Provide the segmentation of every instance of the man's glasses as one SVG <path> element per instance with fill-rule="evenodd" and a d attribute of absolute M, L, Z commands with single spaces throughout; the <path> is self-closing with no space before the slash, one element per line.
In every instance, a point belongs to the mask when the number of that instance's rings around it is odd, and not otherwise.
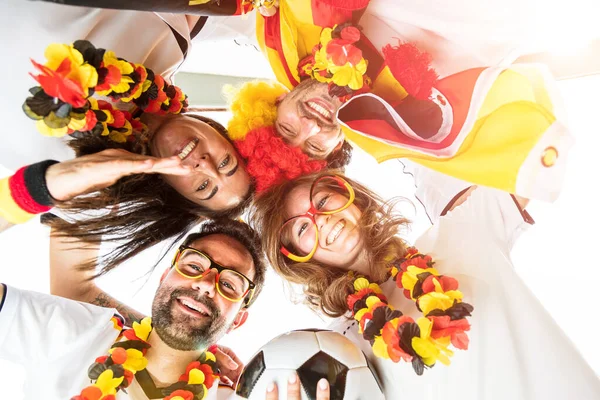
<path fill-rule="evenodd" d="M 330 215 L 343 211 L 351 205 L 355 198 L 355 192 L 349 183 L 340 177 L 332 175 L 318 177 L 311 186 L 310 193 L 310 208 L 305 214 L 288 219 L 283 225 L 280 231 L 281 252 L 287 257 L 297 262 L 305 262 L 311 259 L 317 250 L 318 244 L 319 231 L 315 219 L 316 215 Z"/>
<path fill-rule="evenodd" d="M 215 262 L 205 253 L 199 250 L 185 246 L 181 246 L 178 250 L 173 260 L 172 264 L 180 275 L 190 279 L 201 279 L 207 275 L 212 268 L 218 272 L 215 275 L 215 286 L 220 295 L 232 302 L 239 302 L 247 296 L 245 303 L 246 306 L 251 300 L 254 294 L 255 284 L 246 276 L 232 269 L 224 267 Z"/>

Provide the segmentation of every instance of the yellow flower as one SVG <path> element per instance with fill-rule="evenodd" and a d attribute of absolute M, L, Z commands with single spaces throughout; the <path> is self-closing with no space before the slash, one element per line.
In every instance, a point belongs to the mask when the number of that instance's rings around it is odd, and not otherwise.
<path fill-rule="evenodd" d="M 46 124 L 43 119 L 41 119 L 36 121 L 36 127 L 39 132 L 43 135 L 45 136 L 56 137 L 61 137 L 67 134 L 68 132 L 68 126 L 66 126 L 62 128 L 58 128 L 54 129 L 49 127 Z"/>
<path fill-rule="evenodd" d="M 88 95 L 88 88 L 95 87 L 98 81 L 98 77 L 96 69 L 91 65 L 84 62 L 82 54 L 72 46 L 64 44 L 57 44 L 56 43 L 48 46 L 45 51 L 45 56 L 47 60 L 46 66 L 56 71 L 62 64 L 65 59 L 70 60 L 70 68 L 69 73 L 64 76 L 80 84 L 86 96 Z"/>
<path fill-rule="evenodd" d="M 376 296 L 370 296 L 366 299 L 366 303 L 368 310 L 372 311 L 372 310 L 374 306 L 381 303 L 381 300 Z"/>
<path fill-rule="evenodd" d="M 413 337 L 411 343 L 414 350 L 418 355 L 422 357 L 423 361 L 426 365 L 431 366 L 438 360 L 445 365 L 449 365 L 450 361 L 449 357 L 453 355 L 452 351 L 448 349 L 450 342 L 450 338 L 448 337 L 437 339 L 437 340 L 430 337 L 433 323 L 427 318 L 422 317 L 417 320 L 417 323 L 420 329 L 420 337 Z"/>
<path fill-rule="evenodd" d="M 103 58 L 103 66 L 109 70 L 109 74 L 105 79 L 111 79 L 111 82 L 119 79 L 118 83 L 110 83 L 109 88 L 105 90 L 100 90 L 96 92 L 101 95 L 108 95 L 111 91 L 117 93 L 123 93 L 130 89 L 130 83 L 133 83 L 133 79 L 127 75 L 133 73 L 133 66 L 128 62 L 117 58 L 114 52 L 110 51 L 105 51 Z M 119 72 L 118 73 L 114 72 L 116 68 Z"/>
<path fill-rule="evenodd" d="M 358 278 L 354 281 L 354 287 L 355 291 L 359 291 L 367 288 L 371 289 L 376 293 L 382 293 L 380 288 L 379 285 L 378 285 L 374 283 L 370 283 L 366 278 L 362 277 Z"/>
<path fill-rule="evenodd" d="M 322 46 L 322 48 L 325 48 L 328 43 L 332 40 L 332 34 L 333 30 L 337 25 L 332 29 L 333 28 L 324 28 L 321 33 L 320 38 L 320 42 Z"/>
<path fill-rule="evenodd" d="M 124 143 L 127 141 L 127 137 L 131 135 L 132 131 L 132 127 L 130 122 L 126 120 L 125 121 L 125 125 L 121 128 L 125 128 L 127 130 L 124 132 L 122 132 L 115 130 L 110 131 L 108 135 L 111 140 L 120 143 Z"/>
<path fill-rule="evenodd" d="M 413 265 L 412 265 L 406 269 L 408 270 L 403 273 L 401 281 L 403 288 L 409 290 L 412 298 L 412 292 L 415 285 L 418 281 L 418 275 L 423 273 L 428 272 L 436 276 L 439 276 L 439 272 L 435 268 L 431 268 L 423 269 Z"/>
<path fill-rule="evenodd" d="M 116 389 L 123 381 L 124 377 L 114 378 L 113 371 L 108 369 L 101 373 L 96 382 L 94 386 L 98 387 L 102 392 L 103 396 L 116 394 Z"/>
<path fill-rule="evenodd" d="M 374 341 L 374 343 L 372 347 L 374 353 L 376 357 L 380 357 L 382 358 L 389 359 L 388 347 L 384 340 L 382 336 L 377 336 Z"/>
<path fill-rule="evenodd" d="M 140 322 L 142 323 L 134 322 L 132 328 L 133 328 L 136 335 L 136 336 L 142 340 L 146 341 L 152 329 L 151 323 L 151 319 L 150 317 L 146 317 Z"/>
<path fill-rule="evenodd" d="M 142 352 L 136 349 L 127 349 L 127 361 L 123 364 L 123 368 L 130 371 L 135 374 L 138 371 L 140 371 L 146 368 L 148 361 L 145 357 Z"/>
<path fill-rule="evenodd" d="M 347 63 L 342 66 L 331 65 L 328 70 L 333 74 L 332 81 L 339 86 L 348 86 L 350 89 L 355 90 L 361 89 L 363 85 L 363 75 L 365 74 L 367 67 L 367 63 L 364 58 L 355 66 L 351 66 L 353 64 Z"/>
<path fill-rule="evenodd" d="M 455 300 L 462 301 L 462 292 L 455 290 L 457 291 L 448 291 L 443 293 L 437 292 L 431 292 L 424 295 L 419 298 L 418 303 L 424 315 L 428 315 L 432 310 L 438 309 L 445 310 L 449 308 L 454 304 Z"/>
<path fill-rule="evenodd" d="M 81 129 L 85 126 L 87 121 L 86 121 L 85 117 L 80 119 L 71 118 L 71 119 L 68 125 L 68 128 L 75 131 L 79 131 Z"/>
<path fill-rule="evenodd" d="M 205 376 L 203 372 L 201 370 L 193 368 L 189 373 L 188 382 L 188 384 L 203 384 L 205 380 Z"/>
<path fill-rule="evenodd" d="M 206 360 L 207 361 L 211 361 L 216 362 L 216 358 L 214 354 L 212 352 L 208 351 L 207 350 L 205 354 Z"/>

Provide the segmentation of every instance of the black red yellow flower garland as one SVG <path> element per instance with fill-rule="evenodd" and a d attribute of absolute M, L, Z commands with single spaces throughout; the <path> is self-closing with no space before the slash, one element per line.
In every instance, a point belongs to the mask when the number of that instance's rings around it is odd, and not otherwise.
<path fill-rule="evenodd" d="M 354 282 L 355 293 L 348 296 L 347 303 L 352 315 L 359 323 L 359 331 L 370 343 L 376 356 L 397 362 L 402 361 L 411 362 L 416 374 L 421 375 L 426 367 L 432 367 L 438 360 L 448 366 L 453 352 L 449 347 L 451 343 L 456 349 L 468 349 L 469 339 L 465 331 L 470 330 L 470 324 L 466 319 L 474 309 L 470 304 L 462 302 L 462 294 L 458 289 L 458 281 L 448 276 L 440 275 L 435 268 L 431 256 L 421 254 L 413 247 L 408 249 L 404 258 L 394 263 L 390 271 L 392 277 L 396 282 L 397 287 L 403 289 L 406 297 L 415 301 L 416 307 L 425 315 L 415 321 L 410 317 L 404 316 L 400 310 L 395 310 L 389 305 L 379 286 L 363 277 L 357 278 Z"/>
<path fill-rule="evenodd" d="M 88 375 L 93 383 L 82 390 L 80 394 L 71 398 L 71 400 L 115 400 L 117 391 L 126 389 L 131 383 L 136 373 L 146 368 L 148 362 L 145 355 L 150 346 L 147 339 L 152 329 L 150 318 L 144 318 L 140 323 L 134 322 L 132 329 L 122 330 L 118 338 L 109 351 L 107 356 L 98 357 L 88 370 Z M 179 379 L 179 381 L 162 390 L 165 396 L 163 400 L 203 400 L 219 375 L 214 354 L 209 351 L 205 351 L 198 360 L 187 365 L 186 371 Z M 122 320 L 114 316 L 112 320 L 118 330 L 123 328 Z"/>
<path fill-rule="evenodd" d="M 52 44 L 45 49 L 46 64 L 42 65 L 31 60 L 39 75 L 32 75 L 39 85 L 30 90 L 32 96 L 27 98 L 23 106 L 24 112 L 31 118 L 37 121 L 36 126 L 41 133 L 48 136 L 62 136 L 76 132 L 98 134 L 120 143 L 133 139 L 132 133 L 145 133 L 146 126 L 129 112 L 117 109 L 111 102 L 133 103 L 141 111 L 156 114 L 179 113 L 187 108 L 187 96 L 177 87 L 169 84 L 159 75 L 142 65 L 131 63 L 118 57 L 111 51 L 95 48 L 89 41 L 79 40 L 70 45 L 64 44 Z M 94 94 L 105 97 L 109 101 L 93 98 Z"/>

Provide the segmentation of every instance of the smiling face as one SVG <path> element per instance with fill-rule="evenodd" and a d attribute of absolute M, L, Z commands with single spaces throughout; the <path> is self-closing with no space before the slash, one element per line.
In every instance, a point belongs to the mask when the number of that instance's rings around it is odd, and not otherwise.
<path fill-rule="evenodd" d="M 362 213 L 354 203 L 343 210 L 334 214 L 328 215 L 317 214 L 314 218 L 319 232 L 316 250 L 312 258 L 316 262 L 329 266 L 346 269 L 353 265 L 363 250 L 364 245 L 359 224 Z M 284 245 L 291 247 L 287 250 L 303 255 L 307 254 L 312 250 L 315 236 L 314 225 L 306 218 L 295 218 L 286 224 L 281 236 Z M 310 201 L 310 185 L 306 184 L 298 186 L 291 190 L 285 201 L 284 211 L 286 220 L 305 214 L 311 206 Z M 337 209 L 347 203 L 347 198 L 335 191 L 325 189 L 313 191 L 313 203 L 318 210 Z"/>
<path fill-rule="evenodd" d="M 152 305 L 152 315 L 153 325 L 161 340 L 174 349 L 187 351 L 202 349 L 218 341 L 227 331 L 240 325 L 242 315 L 246 311 L 242 309 L 244 302 L 233 302 L 221 296 L 215 287 L 215 275 L 217 271 L 213 269 L 202 279 L 188 279 L 178 272 L 172 267 L 159 286 Z M 252 280 L 255 272 L 251 254 L 241 243 L 227 235 L 213 234 L 194 241 L 188 246 L 207 253 L 216 263 L 239 272 Z"/>
<path fill-rule="evenodd" d="M 170 157 L 176 155 L 183 159 L 183 164 L 193 168 L 193 172 L 184 176 L 175 176 L 165 175 L 164 179 L 176 190 L 188 200 L 212 210 L 219 211 L 227 210 L 236 207 L 246 196 L 250 187 L 250 178 L 245 169 L 245 165 L 231 143 L 215 129 L 203 121 L 187 116 L 179 116 L 168 120 L 162 124 L 153 137 L 150 145 L 153 156 Z"/>
<path fill-rule="evenodd" d="M 337 112 L 341 104 L 339 100 L 330 96 L 328 92 L 328 85 L 309 78 L 302 82 L 289 93 L 284 96 L 278 106 L 277 113 L 276 127 L 277 131 L 288 144 L 301 148 L 304 153 L 315 159 L 326 159 L 343 141 L 344 137 L 336 118 Z"/>

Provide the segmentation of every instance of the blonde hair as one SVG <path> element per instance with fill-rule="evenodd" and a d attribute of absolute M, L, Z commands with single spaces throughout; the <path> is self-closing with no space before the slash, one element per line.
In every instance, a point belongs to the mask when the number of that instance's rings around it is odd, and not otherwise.
<path fill-rule="evenodd" d="M 257 198 L 249 213 L 249 223 L 261 236 L 264 250 L 274 270 L 289 283 L 302 285 L 304 302 L 315 310 L 319 310 L 329 317 L 339 317 L 347 312 L 346 297 L 353 292 L 353 277 L 345 270 L 311 260 L 304 263 L 297 263 L 286 257 L 280 251 L 280 229 L 285 220 L 285 206 L 288 194 L 296 187 L 302 185 L 310 186 L 315 179 L 323 175 L 332 174 L 344 178 L 354 189 L 356 196 L 354 204 L 363 212 L 358 225 L 362 232 L 369 265 L 369 277 L 371 281 L 382 282 L 387 278 L 387 268 L 391 261 L 405 255 L 406 244 L 397 236 L 410 222 L 393 210 L 395 205 L 400 199 L 396 199 L 386 202 L 366 187 L 340 174 L 330 171 L 309 174 L 275 187 Z"/>
<path fill-rule="evenodd" d="M 229 137 L 233 140 L 239 140 L 244 138 L 248 132 L 256 129 L 274 125 L 277 117 L 277 98 L 288 92 L 288 89 L 276 82 L 256 81 L 252 81 L 244 84 L 237 89 L 229 85 L 224 88 L 224 94 L 228 99 L 230 111 L 233 115 L 227 126 Z"/>

